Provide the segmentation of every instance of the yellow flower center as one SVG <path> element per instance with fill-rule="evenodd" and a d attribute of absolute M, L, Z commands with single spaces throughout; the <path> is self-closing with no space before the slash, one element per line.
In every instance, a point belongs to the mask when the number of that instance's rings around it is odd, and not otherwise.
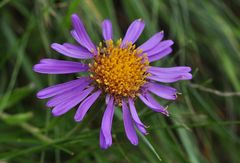
<path fill-rule="evenodd" d="M 94 62 L 89 65 L 92 79 L 94 79 L 99 88 L 103 90 L 110 95 L 114 96 L 116 103 L 121 104 L 121 99 L 125 97 L 130 97 L 134 98 L 146 81 L 146 77 L 149 75 L 146 71 L 148 67 L 149 63 L 146 54 L 142 54 L 141 50 L 134 48 L 137 47 L 129 42 L 125 47 L 121 47 L 121 38 L 115 45 L 112 40 L 106 41 L 106 47 L 103 47 L 101 42 L 99 45 L 98 50 L 98 54 L 94 58 Z"/>

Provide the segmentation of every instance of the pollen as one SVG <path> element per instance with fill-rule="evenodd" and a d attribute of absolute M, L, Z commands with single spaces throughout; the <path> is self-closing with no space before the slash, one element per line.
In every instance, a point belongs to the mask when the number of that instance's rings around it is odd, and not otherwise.
<path fill-rule="evenodd" d="M 98 51 L 97 55 L 95 55 L 93 63 L 89 64 L 91 74 L 91 78 L 95 81 L 96 85 L 105 92 L 113 96 L 114 96 L 116 102 L 120 105 L 123 98 L 130 97 L 134 98 L 139 92 L 141 88 L 146 82 L 146 77 L 150 75 L 147 72 L 148 66 L 149 64 L 148 59 L 146 54 L 143 54 L 141 50 L 137 49 L 135 45 L 131 43 L 127 43 L 123 48 L 121 45 L 121 39 L 114 44 L 112 40 L 108 40 L 105 47 L 102 43 L 99 44 Z"/>

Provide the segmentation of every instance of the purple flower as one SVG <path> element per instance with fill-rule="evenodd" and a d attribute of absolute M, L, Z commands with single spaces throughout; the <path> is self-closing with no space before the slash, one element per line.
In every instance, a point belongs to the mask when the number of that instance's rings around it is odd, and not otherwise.
<path fill-rule="evenodd" d="M 138 138 L 135 129 L 138 129 L 143 135 L 147 134 L 146 127 L 140 119 L 134 104 L 138 96 L 143 103 L 144 103 L 152 110 L 168 116 L 168 112 L 165 107 L 161 105 L 154 99 L 153 94 L 167 100 L 175 100 L 177 97 L 177 90 L 169 86 L 165 86 L 159 83 L 170 83 L 182 80 L 190 80 L 193 76 L 190 74 L 191 68 L 186 66 L 166 68 L 150 66 L 150 63 L 158 60 L 166 56 L 172 52 L 173 40 L 163 40 L 164 32 L 157 33 L 144 43 L 137 48 L 134 44 L 141 34 L 144 28 L 144 22 L 140 19 L 133 21 L 129 27 L 123 39 L 113 42 L 112 25 L 110 20 L 104 20 L 102 23 L 102 32 L 104 41 L 97 46 L 92 42 L 88 35 L 80 18 L 76 14 L 72 14 L 72 19 L 73 29 L 71 33 L 73 37 L 78 43 L 77 45 L 66 43 L 62 44 L 54 43 L 51 46 L 54 50 L 65 56 L 85 60 L 84 63 L 51 59 L 43 59 L 32 68 L 36 72 L 46 74 L 66 74 L 84 72 L 88 72 L 89 76 L 80 78 L 64 83 L 48 87 L 38 92 L 37 97 L 41 99 L 50 98 L 46 105 L 53 108 L 52 112 L 54 116 L 59 116 L 64 114 L 76 106 L 79 106 L 74 117 L 75 121 L 81 122 L 93 103 L 101 96 L 105 96 L 107 106 L 102 119 L 100 134 L 100 147 L 106 149 L 112 145 L 111 128 L 114 114 L 115 106 L 121 106 L 122 110 L 123 120 L 126 136 L 133 145 L 138 145 Z"/>

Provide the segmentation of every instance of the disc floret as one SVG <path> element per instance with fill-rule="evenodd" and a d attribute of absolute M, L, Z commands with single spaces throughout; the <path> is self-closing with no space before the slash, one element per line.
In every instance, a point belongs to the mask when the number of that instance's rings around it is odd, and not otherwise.
<path fill-rule="evenodd" d="M 115 45 L 112 40 L 108 40 L 104 48 L 101 42 L 99 45 L 97 54 L 94 58 L 94 62 L 89 65 L 91 74 L 91 76 L 95 81 L 99 88 L 103 90 L 107 93 L 114 96 L 114 97 L 119 104 L 121 103 L 121 99 L 125 97 L 130 97 L 134 98 L 146 81 L 146 77 L 148 76 L 147 70 L 149 63 L 146 54 L 143 54 L 140 49 L 136 49 L 135 45 L 131 43 L 127 43 L 123 48 L 121 45 L 121 38 Z"/>

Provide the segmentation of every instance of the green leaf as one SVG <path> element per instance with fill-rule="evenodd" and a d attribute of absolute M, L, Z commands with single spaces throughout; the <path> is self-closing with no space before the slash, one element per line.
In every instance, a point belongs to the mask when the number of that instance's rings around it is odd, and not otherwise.
<path fill-rule="evenodd" d="M 8 108 L 16 104 L 26 97 L 32 93 L 34 89 L 34 85 L 29 85 L 27 86 L 15 89 L 12 91 L 6 93 L 2 96 L 0 98 L 0 111 L 4 111 L 3 110 Z"/>
<path fill-rule="evenodd" d="M 32 112 L 28 112 L 26 113 L 22 113 L 11 115 L 9 113 L 9 115 L 2 113 L 0 113 L 0 118 L 6 123 L 10 125 L 17 125 L 21 123 L 25 122 L 32 118 L 33 116 Z"/>

